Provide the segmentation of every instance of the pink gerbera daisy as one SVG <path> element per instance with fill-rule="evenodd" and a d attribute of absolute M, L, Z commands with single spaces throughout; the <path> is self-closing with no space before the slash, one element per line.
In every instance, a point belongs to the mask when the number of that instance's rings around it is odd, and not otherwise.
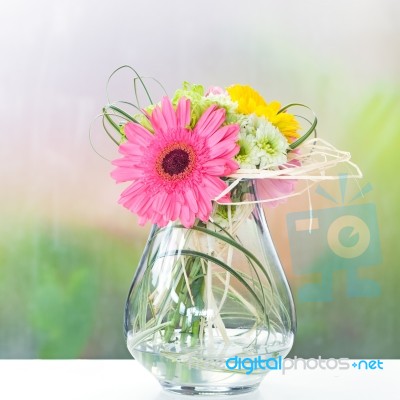
<path fill-rule="evenodd" d="M 180 220 L 185 227 L 192 227 L 197 217 L 204 222 L 209 218 L 212 207 L 212 200 L 226 188 L 227 184 L 219 178 L 229 175 L 238 169 L 238 164 L 232 159 L 240 149 L 236 142 L 240 127 L 236 124 L 221 126 L 225 121 L 225 110 L 214 105 L 209 107 L 200 118 L 193 130 L 188 127 L 190 123 L 190 100 L 181 98 L 175 111 L 169 98 L 164 96 L 160 106 L 156 106 L 149 118 L 154 131 L 154 135 L 138 123 L 128 122 L 124 129 L 128 141 L 118 147 L 122 157 L 112 162 L 117 168 L 110 174 L 117 182 L 132 181 L 131 185 L 122 193 L 119 202 L 131 211 L 139 215 L 139 223 L 143 224 L 149 220 L 159 226 L 164 226 L 170 221 Z"/>

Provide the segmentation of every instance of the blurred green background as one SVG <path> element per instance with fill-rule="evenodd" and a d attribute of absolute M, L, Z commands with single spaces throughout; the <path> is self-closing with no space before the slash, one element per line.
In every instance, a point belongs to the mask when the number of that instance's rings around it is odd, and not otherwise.
<path fill-rule="evenodd" d="M 303 302 L 298 295 L 299 289 L 310 278 L 294 271 L 288 247 L 287 213 L 307 210 L 307 199 L 294 199 L 279 209 L 266 210 L 276 244 L 292 288 L 298 312 L 298 333 L 292 355 L 309 357 L 400 358 L 400 315 L 398 311 L 400 272 L 398 236 L 400 188 L 397 174 L 398 150 L 400 143 L 400 3 L 394 0 L 280 1 L 205 1 L 193 3 L 182 0 L 156 1 L 83 1 L 79 2 L 40 0 L 34 2 L 24 1 L 4 2 L 0 18 L 0 47 L 6 61 L 0 64 L 0 106 L 1 123 L 0 146 L 0 358 L 128 358 L 122 328 L 124 301 L 150 227 L 138 228 L 136 218 L 116 203 L 121 187 L 115 186 L 109 175 L 111 167 L 90 148 L 88 133 L 90 124 L 106 102 L 105 83 L 110 73 L 120 65 L 130 64 L 144 75 L 159 78 L 170 94 L 185 80 L 211 85 L 251 84 L 269 101 L 277 99 L 283 103 L 300 102 L 310 105 L 319 117 L 318 134 L 340 148 L 349 150 L 365 175 L 360 185 L 371 183 L 374 189 L 362 202 L 376 204 L 381 248 L 381 264 L 359 269 L 359 276 L 376 281 L 380 288 L 380 296 L 350 298 L 345 291 L 346 275 L 341 271 L 334 272 L 332 301 Z M 96 148 L 109 159 L 117 154 L 96 123 L 92 136 Z M 124 77 L 112 87 L 111 100 L 132 97 L 132 84 Z M 313 195 L 316 209 L 329 206 Z"/>

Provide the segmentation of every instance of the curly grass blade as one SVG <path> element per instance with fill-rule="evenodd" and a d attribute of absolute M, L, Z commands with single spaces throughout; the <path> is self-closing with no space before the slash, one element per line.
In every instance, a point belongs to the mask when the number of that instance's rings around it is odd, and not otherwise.
<path fill-rule="evenodd" d="M 304 134 L 298 139 L 294 142 L 289 145 L 289 146 L 292 150 L 296 148 L 300 145 L 314 132 L 317 125 L 317 118 L 313 110 L 309 107 L 303 104 L 299 103 L 292 103 L 288 105 L 287 105 L 279 110 L 277 114 L 284 112 L 290 108 L 293 107 L 302 107 L 307 109 L 311 111 L 314 116 L 314 119 L 310 127 L 305 134 Z"/>
<path fill-rule="evenodd" d="M 106 88 L 106 90 L 108 101 L 110 104 L 108 90 L 110 82 L 113 76 L 118 72 L 123 69 L 130 69 L 135 74 L 137 78 L 134 79 L 138 79 L 142 85 L 149 100 L 150 104 L 153 104 L 153 102 L 145 84 L 144 83 L 141 77 L 136 70 L 132 67 L 128 65 L 123 65 L 112 72 L 107 81 Z"/>
<path fill-rule="evenodd" d="M 127 119 L 128 120 L 132 122 L 138 123 L 137 122 L 137 120 L 135 119 L 130 115 L 120 108 L 115 106 L 116 105 L 109 105 L 104 108 L 108 109 L 107 108 L 112 110 L 116 112 Z"/>
<path fill-rule="evenodd" d="M 104 108 L 103 110 L 103 117 L 102 121 L 103 127 L 110 139 L 118 146 L 119 146 L 119 142 L 115 139 L 111 133 L 110 133 L 105 124 L 105 119 L 107 119 L 107 120 L 114 129 L 118 131 L 119 135 L 121 135 L 121 133 L 117 124 L 115 124 L 115 123 L 107 113 L 104 113 Z"/>

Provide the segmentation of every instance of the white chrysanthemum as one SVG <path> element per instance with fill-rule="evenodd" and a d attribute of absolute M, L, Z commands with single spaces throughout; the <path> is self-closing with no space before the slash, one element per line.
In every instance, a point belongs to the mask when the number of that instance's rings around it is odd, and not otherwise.
<path fill-rule="evenodd" d="M 251 135 L 255 137 L 256 133 L 256 130 L 259 125 L 259 121 L 257 120 L 261 119 L 254 114 L 250 114 L 252 115 L 240 115 L 238 118 L 238 122 L 241 127 L 241 131 L 240 129 L 241 134 Z"/>
<path fill-rule="evenodd" d="M 236 155 L 235 160 L 240 164 L 240 168 L 249 169 L 256 169 L 260 162 L 259 151 L 257 147 L 256 148 L 255 136 L 251 134 L 246 134 L 246 130 L 240 132 L 239 139 L 238 143 L 240 147 L 239 153 Z"/>
<path fill-rule="evenodd" d="M 287 161 L 286 153 L 289 145 L 287 140 L 276 127 L 269 122 L 266 118 L 257 116 L 254 114 L 239 117 L 238 122 L 241 126 L 238 143 L 240 147 L 240 151 L 235 158 L 240 165 L 240 167 L 245 169 L 256 168 L 260 169 L 273 168 Z"/>
<path fill-rule="evenodd" d="M 259 169 L 265 169 L 271 167 L 275 167 L 286 162 L 287 160 L 287 151 L 289 147 L 289 144 L 287 140 L 276 127 L 269 122 L 269 121 L 262 117 L 263 118 L 258 118 L 258 126 L 256 127 L 255 140 L 255 146 L 258 151 L 258 155 L 260 159 Z"/>

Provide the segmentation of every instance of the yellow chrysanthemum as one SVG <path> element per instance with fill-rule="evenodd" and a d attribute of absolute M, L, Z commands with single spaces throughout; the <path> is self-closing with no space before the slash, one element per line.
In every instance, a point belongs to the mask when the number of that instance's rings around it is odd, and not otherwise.
<path fill-rule="evenodd" d="M 277 127 L 282 134 L 287 138 L 290 143 L 300 136 L 297 132 L 300 126 L 294 116 L 286 112 L 278 113 L 281 107 L 281 103 L 274 101 L 268 104 L 265 101 L 259 93 L 251 87 L 247 85 L 241 85 L 237 84 L 226 88 L 232 100 L 238 103 L 238 113 L 247 115 L 251 114 L 255 114 L 258 116 L 263 116 L 269 120 L 273 125 Z"/>
<path fill-rule="evenodd" d="M 245 114 L 247 115 L 259 112 L 263 110 L 267 105 L 267 104 L 260 94 L 248 85 L 241 85 L 237 84 L 226 88 L 232 100 L 238 102 L 238 107 L 237 111 L 241 114 Z"/>

